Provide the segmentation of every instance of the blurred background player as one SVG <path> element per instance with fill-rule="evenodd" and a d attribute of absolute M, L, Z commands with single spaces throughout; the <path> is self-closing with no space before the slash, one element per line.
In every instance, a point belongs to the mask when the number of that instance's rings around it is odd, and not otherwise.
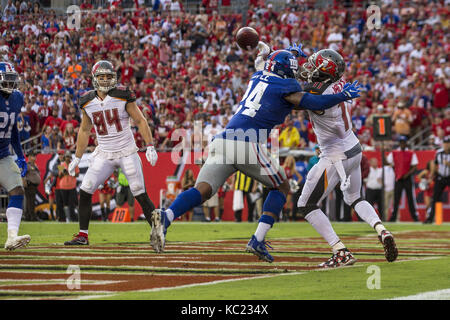
<path fill-rule="evenodd" d="M 26 246 L 32 238 L 28 235 L 18 236 L 18 233 L 23 212 L 24 191 L 23 187 L 22 178 L 27 174 L 27 164 L 25 160 L 20 142 L 19 134 L 16 123 L 24 103 L 23 95 L 20 91 L 16 90 L 19 83 L 19 76 L 10 63 L 6 62 L 0 62 L 0 173 L 0 185 L 8 191 L 9 200 L 6 212 L 8 228 L 8 236 L 5 245 L 5 250 L 14 250 Z M 17 157 L 16 163 L 10 154 L 9 149 L 10 144 L 11 145 Z"/>
<path fill-rule="evenodd" d="M 290 190 L 289 184 L 281 167 L 269 157 L 268 151 L 264 145 L 273 127 L 284 122 L 287 115 L 293 110 L 305 109 L 322 110 L 345 101 L 359 96 L 359 88 L 356 84 L 346 84 L 342 93 L 331 95 L 316 95 L 302 92 L 302 88 L 296 79 L 298 68 L 297 58 L 288 50 L 278 50 L 268 56 L 264 69 L 253 74 L 246 91 L 235 114 L 227 125 L 225 131 L 215 136 L 209 146 L 208 158 L 202 167 L 198 176 L 195 187 L 181 193 L 167 210 L 156 210 L 153 216 L 155 228 L 152 229 L 151 242 L 156 252 L 160 252 L 164 250 L 166 232 L 172 221 L 191 209 L 207 200 L 216 193 L 230 175 L 238 170 L 260 182 L 271 189 L 263 207 L 263 212 L 256 231 L 247 245 L 247 250 L 265 261 L 272 262 L 274 258 L 268 253 L 264 239 L 266 234 L 278 218 L 286 201 L 286 197 Z"/>
<path fill-rule="evenodd" d="M 99 200 L 102 217 L 103 222 L 104 221 L 108 221 L 108 217 L 110 212 L 110 202 L 113 196 L 118 185 L 117 179 L 116 178 L 114 174 L 112 174 L 103 184 L 99 186 Z"/>
<path fill-rule="evenodd" d="M 147 220 L 151 225 L 151 216 L 155 207 L 146 192 L 141 162 L 130 123 L 130 118 L 133 120 L 144 140 L 147 148 L 146 157 L 150 164 L 154 167 L 158 157 L 153 144 L 153 138 L 148 124 L 142 113 L 135 103 L 136 98 L 134 93 L 126 87 L 117 85 L 117 75 L 113 66 L 109 61 L 101 60 L 92 67 L 92 80 L 95 90 L 89 91 L 80 98 L 80 106 L 83 115 L 80 128 L 78 133 L 75 157 L 69 166 L 69 174 L 74 175 L 82 156 L 88 145 L 91 129 L 94 126 L 98 142 L 98 146 L 92 155 L 91 163 L 83 179 L 80 189 L 79 219 L 80 225 L 80 231 L 71 241 L 67 241 L 64 245 L 88 245 L 88 228 L 92 210 L 92 195 L 101 183 L 105 181 L 119 166 L 129 181 L 131 191 L 141 206 Z"/>
<path fill-rule="evenodd" d="M 450 136 L 445 136 L 443 144 L 443 149 L 440 149 L 436 154 L 434 162 L 432 169 L 431 175 L 434 179 L 434 183 L 433 190 L 431 206 L 430 210 L 427 211 L 427 217 L 424 223 L 432 223 L 434 219 L 436 202 L 439 202 L 445 189 L 450 186 Z"/>
<path fill-rule="evenodd" d="M 324 238 L 332 248 L 333 254 L 331 258 L 318 266 L 325 267 L 336 267 L 354 264 L 356 260 L 334 231 L 328 218 L 318 206 L 329 194 L 339 182 L 343 195 L 344 201 L 354 209 L 360 218 L 369 224 L 377 233 L 380 241 L 384 247 L 386 259 L 391 262 L 397 258 L 398 252 L 393 236 L 384 226 L 371 204 L 361 197 L 361 170 L 362 148 L 358 139 L 353 132 L 350 117 L 350 104 L 344 102 L 326 110 L 318 112 L 307 110 L 320 147 L 320 155 L 319 160 L 308 173 L 307 178 L 297 205 L 299 212 Z M 345 82 L 342 78 L 345 68 L 344 59 L 335 50 L 325 49 L 312 54 L 301 67 L 300 76 L 308 82 L 305 86 L 305 91 L 317 94 L 341 92 L 345 87 Z"/>
<path fill-rule="evenodd" d="M 134 221 L 135 219 L 135 199 L 130 189 L 128 181 L 125 175 L 119 167 L 118 174 L 118 186 L 116 192 L 116 203 L 118 207 L 122 207 L 126 201 L 128 204 L 128 208 L 130 215 L 131 220 Z"/>

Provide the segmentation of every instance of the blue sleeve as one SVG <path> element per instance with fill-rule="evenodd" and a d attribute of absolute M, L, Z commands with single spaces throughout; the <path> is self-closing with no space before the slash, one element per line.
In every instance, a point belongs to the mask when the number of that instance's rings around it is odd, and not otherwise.
<path fill-rule="evenodd" d="M 304 93 L 299 106 L 306 109 L 311 110 L 324 110 L 332 107 L 344 101 L 348 100 L 348 98 L 343 92 L 335 94 L 327 95 L 317 95 L 308 93 Z"/>
<path fill-rule="evenodd" d="M 16 123 L 15 123 L 12 129 L 11 136 L 11 145 L 18 158 L 24 158 L 24 157 L 21 144 L 20 142 L 20 138 Z"/>

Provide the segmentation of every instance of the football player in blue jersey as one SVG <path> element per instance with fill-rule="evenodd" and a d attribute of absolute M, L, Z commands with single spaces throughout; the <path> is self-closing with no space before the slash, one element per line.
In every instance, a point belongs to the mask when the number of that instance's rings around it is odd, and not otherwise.
<path fill-rule="evenodd" d="M 347 83 L 342 93 L 330 95 L 315 95 L 303 92 L 299 83 L 296 79 L 299 68 L 296 57 L 289 50 L 278 50 L 271 53 L 265 62 L 264 69 L 253 74 L 238 109 L 226 127 L 224 132 L 217 135 L 208 147 L 208 157 L 200 172 L 194 187 L 180 194 L 167 210 L 156 210 L 152 217 L 154 227 L 151 234 L 151 245 L 157 253 L 164 250 L 166 232 L 172 221 L 193 208 L 199 205 L 214 195 L 227 178 L 238 170 L 260 182 L 271 190 L 263 206 L 263 212 L 258 225 L 257 234 L 265 234 L 278 218 L 286 201 L 286 196 L 291 189 L 282 167 L 270 157 L 265 145 L 271 130 L 276 126 L 284 122 L 286 116 L 293 110 L 307 109 L 312 110 L 324 110 L 344 101 L 359 97 L 359 87 L 357 83 Z M 264 260 L 272 262 L 273 258 L 266 249 L 266 243 L 263 237 L 259 239 L 252 239 L 247 246 L 247 250 Z"/>
<path fill-rule="evenodd" d="M 18 236 L 18 232 L 23 211 L 24 191 L 21 178 L 25 176 L 27 169 L 27 165 L 25 160 L 20 142 L 19 134 L 16 123 L 24 103 L 23 95 L 20 91 L 16 90 L 19 83 L 19 76 L 10 62 L 0 62 L 0 173 L 0 185 L 8 191 L 9 199 L 8 207 L 6 211 L 8 226 L 8 237 L 4 249 L 13 250 L 26 246 L 31 239 L 29 235 Z M 9 145 L 11 145 L 17 157 L 15 162 L 9 151 Z"/>

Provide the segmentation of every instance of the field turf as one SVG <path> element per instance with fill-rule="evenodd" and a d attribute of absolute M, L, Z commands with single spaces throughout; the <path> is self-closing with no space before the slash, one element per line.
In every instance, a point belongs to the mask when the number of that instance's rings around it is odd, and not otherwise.
<path fill-rule="evenodd" d="M 22 222 L 20 234 L 30 234 L 32 238 L 29 247 L 12 252 L 0 251 L 0 299 L 135 299 L 168 300 L 275 300 L 369 299 L 416 298 L 450 299 L 450 223 L 438 226 L 407 223 L 385 224 L 395 235 L 399 251 L 399 259 L 393 263 L 386 262 L 382 248 L 374 231 L 365 223 L 333 223 L 334 229 L 359 261 L 353 266 L 330 270 L 318 269 L 317 265 L 330 257 L 331 252 L 328 246 L 309 224 L 304 222 L 292 223 L 277 223 L 267 236 L 274 249 L 272 253 L 276 261 L 271 264 L 260 261 L 254 256 L 244 252 L 245 246 L 256 227 L 256 223 L 238 223 L 224 222 L 216 223 L 176 222 L 169 228 L 166 250 L 163 254 L 155 254 L 148 243 L 150 228 L 145 222 L 119 224 L 92 222 L 90 228 L 90 247 L 64 247 L 63 243 L 79 230 L 76 223 L 63 224 L 54 222 Z M 0 242 L 2 246 L 6 240 L 6 222 L 0 225 Z"/>

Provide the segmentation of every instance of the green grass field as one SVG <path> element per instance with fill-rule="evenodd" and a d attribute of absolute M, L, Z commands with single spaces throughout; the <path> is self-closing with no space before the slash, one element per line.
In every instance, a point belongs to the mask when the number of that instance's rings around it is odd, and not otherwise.
<path fill-rule="evenodd" d="M 438 226 L 407 223 L 385 224 L 395 235 L 399 252 L 399 259 L 392 264 L 385 261 L 382 247 L 378 242 L 375 232 L 365 223 L 333 223 L 334 229 L 359 261 L 353 266 L 330 270 L 316 269 L 317 264 L 329 258 L 331 250 L 308 223 L 277 223 L 267 237 L 272 243 L 275 262 L 271 264 L 259 261 L 252 255 L 244 252 L 245 246 L 256 227 L 256 223 L 193 223 L 175 222 L 169 230 L 165 252 L 159 255 L 153 252 L 148 242 L 150 227 L 144 222 L 117 224 L 93 222 L 90 227 L 90 247 L 67 248 L 61 245 L 79 230 L 76 223 L 64 224 L 50 223 L 22 223 L 20 234 L 30 234 L 32 238 L 29 247 L 11 253 L 5 251 L 0 254 L 0 299 L 22 299 L 31 298 L 70 299 L 86 298 L 103 299 L 198 300 L 220 300 L 381 299 L 398 298 L 433 291 L 449 289 L 434 298 L 441 299 L 450 299 L 450 238 L 450 223 Z M 79 289 L 70 289 L 67 285 L 68 265 L 78 265 L 80 270 L 81 284 Z M 0 243 L 6 242 L 6 223 L 0 224 Z M 379 284 L 378 288 L 369 289 L 371 284 Z"/>

